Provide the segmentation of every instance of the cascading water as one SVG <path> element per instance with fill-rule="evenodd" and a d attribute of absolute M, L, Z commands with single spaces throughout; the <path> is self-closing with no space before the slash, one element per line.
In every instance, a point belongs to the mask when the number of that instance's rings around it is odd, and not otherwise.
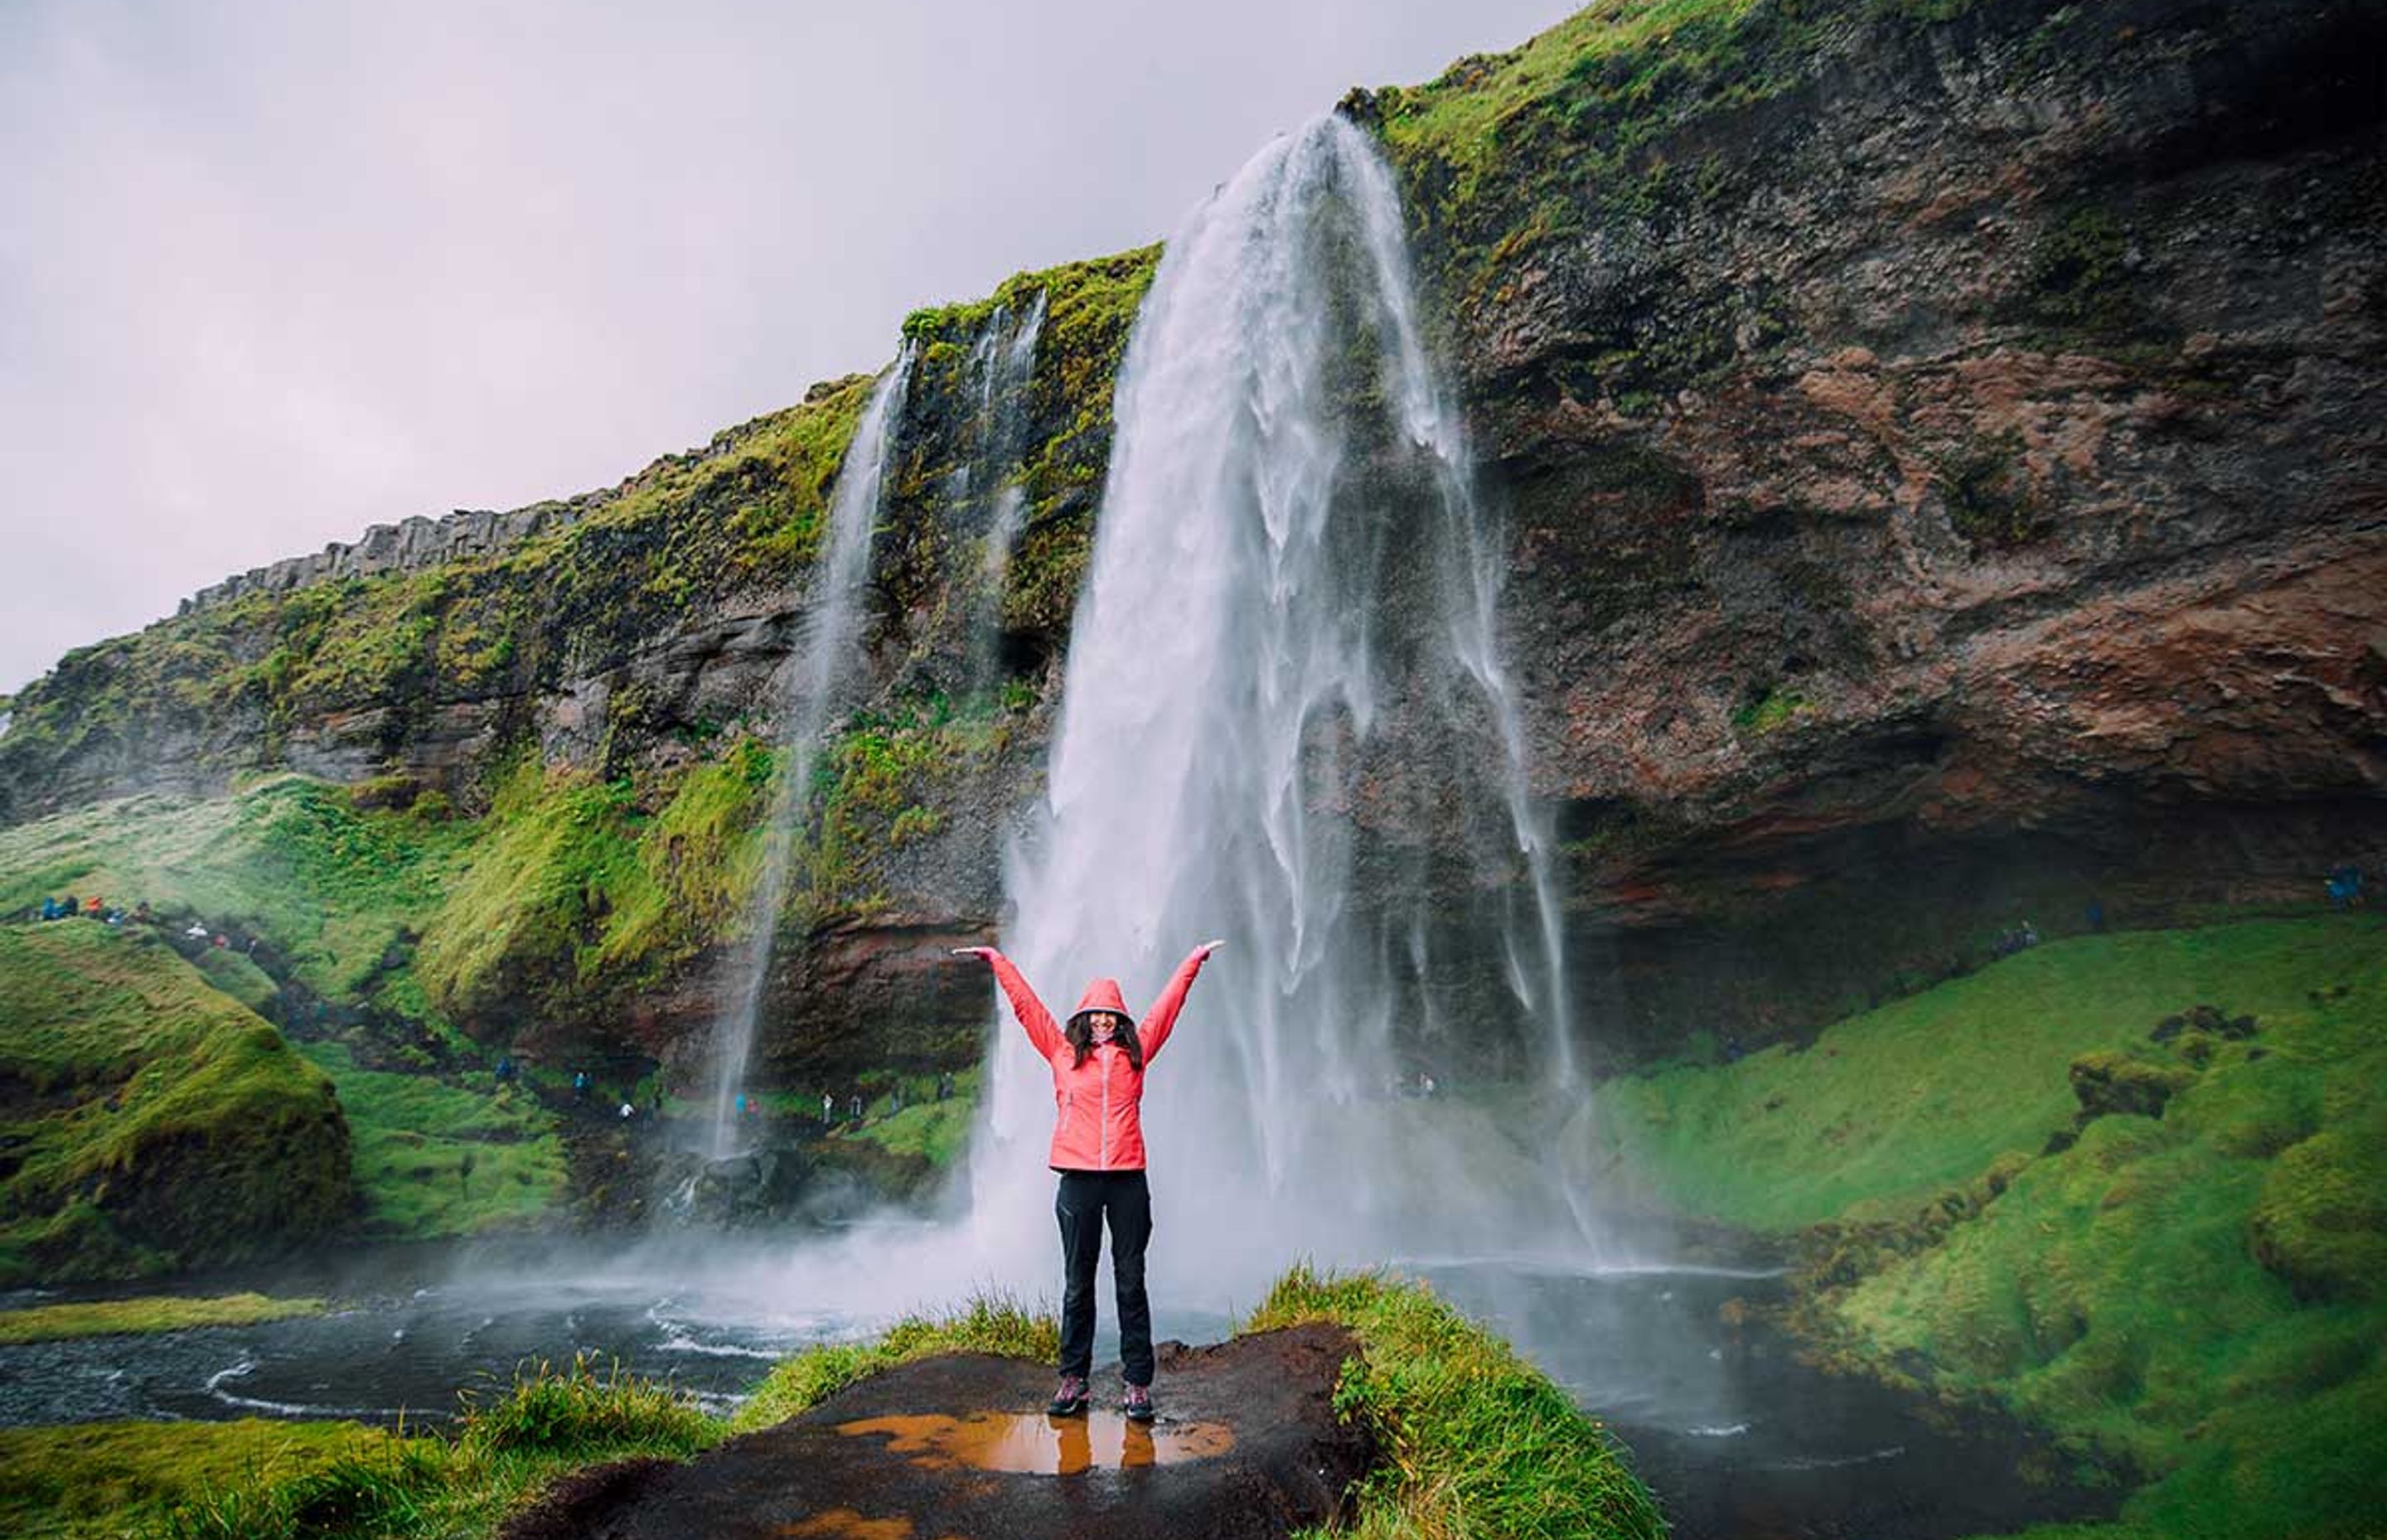
<path fill-rule="evenodd" d="M 775 688 L 780 705 L 782 760 L 774 782 L 764 835 L 765 852 L 747 935 L 731 961 L 731 987 L 714 1035 L 714 1108 L 710 1151 L 716 1159 L 733 1155 L 738 1143 L 737 1097 L 741 1093 L 766 978 L 815 758 L 836 687 L 852 658 L 857 596 L 868 570 L 871 535 L 880 505 L 887 453 L 906 397 L 915 354 L 907 340 L 891 367 L 879 378 L 857 423 L 832 495 L 827 546 L 816 563 L 802 631 L 783 665 Z"/>
<path fill-rule="evenodd" d="M 1076 615 L 1042 818 L 1007 859 L 1006 888 L 1017 906 L 1004 946 L 1060 1014 L 1090 976 L 1118 973 L 1139 1011 L 1186 949 L 1213 935 L 1230 941 L 1198 983 L 1183 1028 L 1146 1085 L 1160 1268 L 1180 1283 L 1245 1289 L 1301 1255 L 1330 1260 L 1588 1247 L 1590 1237 L 1544 1147 L 1532 1088 L 1455 1100 L 1404 1094 L 1427 1072 L 1396 1054 L 1425 1041 L 1447 1077 L 1488 1068 L 1563 1090 L 1573 1078 L 1549 839 L 1526 802 L 1521 715 L 1495 643 L 1500 562 L 1476 499 L 1459 421 L 1427 363 L 1414 309 L 1396 193 L 1366 137 L 1331 115 L 1265 148 L 1172 239 L 1134 331 L 1117 396 L 1118 427 L 1087 590 Z M 973 1164 L 977 1254 L 1004 1276 L 1047 1274 L 1049 1074 L 1005 1017 Z M 1508 988 L 1447 1010 L 1436 997 L 1492 957 Z M 1530 927 L 1507 913 L 1521 878 L 1538 914 Z M 1408 839 L 1363 832 L 1396 809 Z"/>
<path fill-rule="evenodd" d="M 1020 528 L 1026 498 L 1016 473 L 1025 446 L 1029 416 L 1025 398 L 1048 305 L 1041 290 L 1016 320 L 1000 307 L 980 344 L 990 351 L 982 370 L 979 409 L 980 445 L 974 463 L 991 480 L 994 487 L 989 510 L 971 621 L 969 675 L 973 687 L 982 685 L 996 673 L 995 639 L 1000 628 L 1002 594 L 1013 545 Z M 995 347 L 1007 326 L 1010 335 Z"/>

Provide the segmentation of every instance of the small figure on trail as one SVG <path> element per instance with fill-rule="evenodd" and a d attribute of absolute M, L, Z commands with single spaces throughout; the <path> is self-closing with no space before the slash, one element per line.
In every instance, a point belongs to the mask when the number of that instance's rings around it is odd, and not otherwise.
<path fill-rule="evenodd" d="M 2359 867 L 2351 863 L 2344 863 L 2332 869 L 2327 878 L 2327 893 L 2332 908 L 2344 909 L 2359 906 L 2362 897 L 2362 875 Z"/>
<path fill-rule="evenodd" d="M 834 1099 L 831 1093 L 825 1091 L 821 1097 L 821 1119 L 825 1130 L 832 1126 L 834 1122 Z"/>
<path fill-rule="evenodd" d="M 636 1113 L 636 1109 L 632 1103 L 627 1100 L 620 1104 L 618 1117 L 625 1121 L 633 1118 Z"/>
<path fill-rule="evenodd" d="M 590 1083 L 589 1078 L 585 1070 L 576 1070 L 574 1076 L 573 1086 L 575 1101 L 584 1102 L 587 1101 Z"/>
<path fill-rule="evenodd" d="M 149 902 L 145 899 L 137 902 L 132 916 L 136 923 L 148 924 L 152 922 L 153 916 Z"/>
<path fill-rule="evenodd" d="M 849 1114 L 851 1120 L 859 1122 L 865 1115 L 865 1099 L 858 1091 L 852 1093 L 849 1098 Z"/>
<path fill-rule="evenodd" d="M 228 935 L 221 933 L 215 933 L 212 941 L 212 946 L 219 950 L 230 950 L 230 940 Z"/>
<path fill-rule="evenodd" d="M 59 904 L 54 897 L 45 896 L 41 906 L 40 918 L 44 921 L 54 921 L 58 917 Z"/>
<path fill-rule="evenodd" d="M 1150 1390 L 1156 1371 L 1143 1261 L 1153 1225 L 1139 1107 L 1147 1067 L 1168 1041 L 1201 966 L 1223 942 L 1213 940 L 1187 954 L 1140 1024 L 1129 1016 L 1117 980 L 1103 977 L 1090 985 L 1065 1026 L 1058 1024 L 1011 961 L 992 947 L 954 949 L 989 964 L 1013 1012 L 1052 1073 L 1057 1113 L 1047 1165 L 1058 1175 L 1055 1208 L 1062 1242 L 1065 1280 L 1058 1383 L 1046 1412 L 1062 1417 L 1085 1411 L 1096 1316 L 1094 1288 L 1105 1225 L 1109 1229 L 1124 1385 L 1120 1410 L 1131 1420 L 1148 1423 L 1156 1415 Z"/>
<path fill-rule="evenodd" d="M 949 1070 L 941 1073 L 938 1082 L 936 1097 L 938 1102 L 942 1103 L 949 1100 L 953 1094 L 954 1084 L 953 1073 Z"/>
<path fill-rule="evenodd" d="M 104 910 L 103 899 L 94 895 L 85 902 L 84 912 L 87 917 L 96 919 L 102 916 Z"/>
<path fill-rule="evenodd" d="M 651 1091 L 650 1115 L 658 1119 L 662 1117 L 664 1108 L 664 1093 L 660 1079 Z"/>
<path fill-rule="evenodd" d="M 742 1120 L 748 1115 L 749 1107 L 748 1096 L 740 1092 L 733 1099 L 733 1117 Z"/>
<path fill-rule="evenodd" d="M 195 919 L 183 933 L 186 939 L 203 941 L 208 939 L 209 933 L 204 924 Z"/>
<path fill-rule="evenodd" d="M 494 1079 L 497 1084 L 502 1086 L 513 1081 L 517 1072 L 515 1064 L 509 1054 L 502 1054 L 494 1070 Z"/>
<path fill-rule="evenodd" d="M 897 1081 L 890 1092 L 890 1115 L 899 1114 L 903 1110 L 903 1099 L 901 1082 Z"/>
<path fill-rule="evenodd" d="M 60 902 L 60 918 L 69 918 L 76 916 L 81 912 L 74 894 L 69 893 L 63 896 Z"/>

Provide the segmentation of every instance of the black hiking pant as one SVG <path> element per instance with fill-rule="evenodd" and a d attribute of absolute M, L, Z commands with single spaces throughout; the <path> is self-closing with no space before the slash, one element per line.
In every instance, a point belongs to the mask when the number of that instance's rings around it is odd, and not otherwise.
<path fill-rule="evenodd" d="M 1124 1378 L 1129 1384 L 1149 1386 L 1155 1376 L 1150 1308 L 1145 1285 L 1144 1256 L 1152 1228 L 1149 1189 L 1143 1169 L 1108 1171 L 1062 1170 L 1055 1205 L 1064 1252 L 1065 1276 L 1059 1370 L 1064 1375 L 1090 1376 L 1096 1315 L 1094 1290 L 1105 1219 L 1110 1231 L 1115 1291 Z"/>

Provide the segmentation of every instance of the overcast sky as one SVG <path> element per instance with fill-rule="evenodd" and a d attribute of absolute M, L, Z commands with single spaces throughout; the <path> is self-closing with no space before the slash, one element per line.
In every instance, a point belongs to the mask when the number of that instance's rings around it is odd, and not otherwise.
<path fill-rule="evenodd" d="M 1269 136 L 1361 84 L 1427 80 L 1459 54 L 1509 47 L 1568 12 L 1568 0 L 1286 0 L 793 3 L 562 4 L 0 0 L 0 691 L 22 686 L 69 648 L 138 628 L 217 578 L 411 514 L 518 504 L 603 485 L 731 423 L 796 400 L 811 380 L 878 366 L 910 308 L 982 295 L 1008 273 L 1155 239 Z"/>

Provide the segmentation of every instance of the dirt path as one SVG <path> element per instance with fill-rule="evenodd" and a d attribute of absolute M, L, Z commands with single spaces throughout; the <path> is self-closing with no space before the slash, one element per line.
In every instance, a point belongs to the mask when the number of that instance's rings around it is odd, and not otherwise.
<path fill-rule="evenodd" d="M 1117 1367 L 1097 1370 L 1095 1411 L 1084 1418 L 1048 1420 L 1040 1411 L 1052 1387 L 1050 1367 L 973 1354 L 928 1358 L 865 1380 L 786 1423 L 733 1440 L 689 1464 L 631 1460 L 570 1477 L 507 1528 L 502 1540 L 1281 1540 L 1291 1529 L 1328 1518 L 1372 1455 L 1364 1433 L 1336 1422 L 1331 1398 L 1341 1363 L 1357 1349 L 1341 1328 L 1313 1324 L 1197 1348 L 1161 1344 L 1156 1396 L 1163 1416 L 1147 1431 L 1116 1415 Z"/>

